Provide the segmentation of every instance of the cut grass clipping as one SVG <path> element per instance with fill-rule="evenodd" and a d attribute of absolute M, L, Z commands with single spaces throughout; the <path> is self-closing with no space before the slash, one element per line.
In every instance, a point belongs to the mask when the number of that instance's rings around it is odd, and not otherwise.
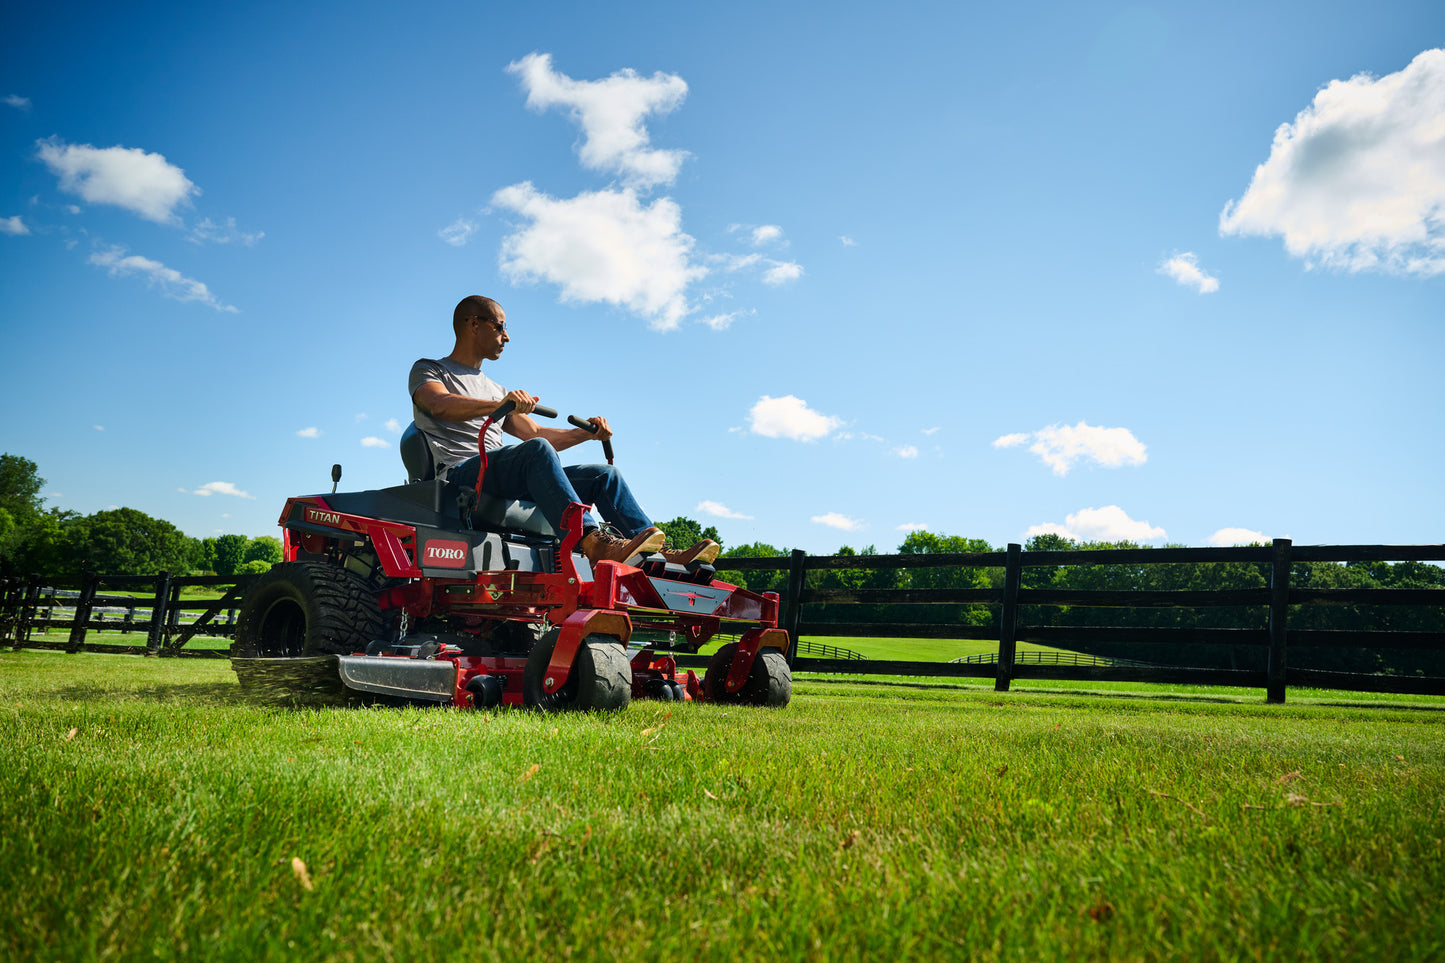
<path fill-rule="evenodd" d="M 294 709 L 247 702 L 226 662 L 0 651 L 0 957 L 8 959 L 758 959 L 1445 959 L 1445 699 L 1377 699 L 1367 708 L 1349 693 L 1292 693 L 1289 706 L 1265 706 L 1258 694 L 1156 696 L 1150 688 L 1081 696 L 1056 688 L 996 694 L 985 684 L 884 685 L 800 676 L 792 705 L 782 710 L 641 702 L 610 716 L 416 709 Z"/>

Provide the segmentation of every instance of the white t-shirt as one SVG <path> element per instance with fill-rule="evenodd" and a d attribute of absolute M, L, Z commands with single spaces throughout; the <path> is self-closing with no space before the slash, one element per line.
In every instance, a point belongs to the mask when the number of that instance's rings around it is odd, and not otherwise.
<path fill-rule="evenodd" d="M 446 358 L 440 360 L 420 359 L 410 368 L 409 391 L 413 397 L 420 386 L 428 382 L 438 382 L 451 393 L 481 400 L 500 401 L 506 396 L 506 389 L 493 381 L 479 370 Z M 438 473 L 478 454 L 478 435 L 485 416 L 462 422 L 444 422 L 436 420 L 413 400 L 413 418 L 419 429 L 429 437 L 438 465 Z M 487 432 L 485 444 L 489 452 L 503 445 L 502 422 L 493 422 Z"/>

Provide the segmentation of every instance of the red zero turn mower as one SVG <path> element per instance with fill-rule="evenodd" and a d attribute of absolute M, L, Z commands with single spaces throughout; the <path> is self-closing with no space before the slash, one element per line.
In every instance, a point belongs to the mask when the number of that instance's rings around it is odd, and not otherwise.
<path fill-rule="evenodd" d="M 238 617 L 231 659 L 243 686 L 284 696 L 344 695 L 365 700 L 442 704 L 480 708 L 518 704 L 547 710 L 624 708 L 633 697 L 782 706 L 792 698 L 787 632 L 779 628 L 779 595 L 756 594 L 715 579 L 711 565 L 670 565 L 660 554 L 633 560 L 636 565 L 602 561 L 594 569 L 574 548 L 581 539 L 584 504 L 569 505 L 559 533 L 531 502 L 498 499 L 474 489 L 437 479 L 428 439 L 412 424 L 400 444 L 410 481 L 400 487 L 336 494 L 341 467 L 333 467 L 333 493 L 290 498 L 278 523 L 284 528 L 285 561 L 272 567 L 247 594 Z M 714 654 L 703 678 L 680 668 L 671 652 L 692 653 L 719 634 L 737 637 Z M 507 401 L 483 425 L 478 445 L 491 421 L 511 412 Z M 556 412 L 539 406 L 533 413 L 555 418 Z M 595 425 L 571 417 L 571 423 L 596 431 Z"/>

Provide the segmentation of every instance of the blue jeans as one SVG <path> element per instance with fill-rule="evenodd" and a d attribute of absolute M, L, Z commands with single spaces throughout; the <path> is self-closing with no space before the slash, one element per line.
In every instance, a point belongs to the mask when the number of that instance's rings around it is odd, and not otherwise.
<path fill-rule="evenodd" d="M 620 472 L 610 465 L 562 466 L 556 450 L 545 439 L 535 438 L 525 442 L 489 451 L 487 471 L 483 480 L 482 491 L 495 497 L 534 501 L 554 529 L 561 534 L 563 511 L 569 503 L 576 502 L 595 505 L 605 519 L 630 538 L 653 524 L 635 500 Z M 448 481 L 474 489 L 481 457 L 473 457 L 450 468 L 446 476 Z M 584 515 L 584 532 L 598 527 L 590 512 Z"/>

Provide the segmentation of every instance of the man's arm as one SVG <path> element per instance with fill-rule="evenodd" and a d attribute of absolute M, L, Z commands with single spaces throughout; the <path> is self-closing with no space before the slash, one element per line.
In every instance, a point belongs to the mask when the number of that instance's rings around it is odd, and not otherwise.
<path fill-rule="evenodd" d="M 510 400 L 516 404 L 516 413 L 523 416 L 534 409 L 537 398 L 519 389 L 508 392 L 504 398 L 499 400 L 483 400 L 450 392 L 439 382 L 423 382 L 412 395 L 416 404 L 438 421 L 453 422 L 463 422 L 490 415 L 504 402 Z"/>
<path fill-rule="evenodd" d="M 526 414 L 514 413 L 507 419 L 503 430 L 524 442 L 538 436 L 547 441 L 559 452 L 584 442 L 592 440 L 606 440 L 613 436 L 606 419 L 597 417 L 590 419 L 600 427 L 596 434 L 585 429 L 577 428 L 562 429 L 542 426 Z"/>

